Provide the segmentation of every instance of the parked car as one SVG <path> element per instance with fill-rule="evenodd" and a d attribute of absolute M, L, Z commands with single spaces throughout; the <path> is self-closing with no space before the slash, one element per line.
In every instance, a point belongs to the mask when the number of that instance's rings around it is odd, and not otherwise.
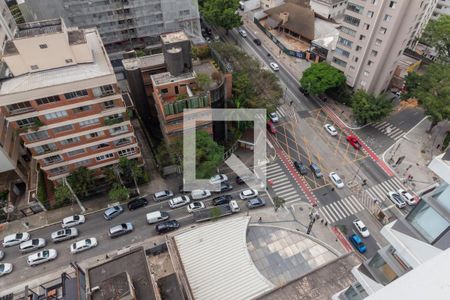
<path fill-rule="evenodd" d="M 270 62 L 270 64 L 269 64 L 271 68 L 275 71 L 279 71 L 279 68 L 278 64 L 274 63 L 275 62 Z"/>
<path fill-rule="evenodd" d="M 217 197 L 213 198 L 212 203 L 212 205 L 216 206 L 226 204 L 230 204 L 228 203 L 232 200 L 232 196 L 230 195 L 224 195 Z"/>
<path fill-rule="evenodd" d="M 208 190 L 204 190 L 196 189 L 198 190 L 194 190 L 191 192 L 191 196 L 193 200 L 198 200 L 207 198 L 211 196 L 211 192 Z"/>
<path fill-rule="evenodd" d="M 247 36 L 247 32 L 246 34 L 245 30 L 241 29 L 238 29 L 239 34 L 244 38 L 248 37 Z"/>
<path fill-rule="evenodd" d="M 154 193 L 153 197 L 154 201 L 162 201 L 170 198 L 174 195 L 172 191 L 168 190 L 165 190 L 161 191 Z"/>
<path fill-rule="evenodd" d="M 51 234 L 51 238 L 54 243 L 56 243 L 64 241 L 70 239 L 72 239 L 78 236 L 78 230 L 75 228 L 65 228 L 67 229 L 62 229 L 54 232 Z"/>
<path fill-rule="evenodd" d="M 177 208 L 185 205 L 189 203 L 190 203 L 190 198 L 187 196 L 180 196 L 172 199 L 168 202 L 170 207 L 173 208 Z"/>
<path fill-rule="evenodd" d="M 257 198 L 254 198 L 247 200 L 247 206 L 250 210 L 252 208 L 256 208 L 260 207 L 265 206 L 266 203 L 265 200 L 259 197 L 255 197 Z"/>
<path fill-rule="evenodd" d="M 0 250 L 0 260 L 2 260 L 3 259 L 5 255 L 4 251 Z"/>
<path fill-rule="evenodd" d="M 229 205 L 231 209 L 231 210 L 233 213 L 241 211 L 240 210 L 240 208 L 236 200 L 231 200 L 229 203 Z"/>
<path fill-rule="evenodd" d="M 222 183 L 221 184 L 219 193 L 220 191 L 220 193 L 229 191 L 233 189 L 233 187 L 230 183 L 226 182 L 224 182 Z"/>
<path fill-rule="evenodd" d="M 47 262 L 53 260 L 57 258 L 57 251 L 54 249 L 46 249 L 35 253 L 28 256 L 27 261 L 28 265 L 33 266 Z"/>
<path fill-rule="evenodd" d="M 370 232 L 369 231 L 365 225 L 361 220 L 357 219 L 356 218 L 353 222 L 353 224 L 356 229 L 362 237 L 366 238 L 370 236 Z"/>
<path fill-rule="evenodd" d="M 413 205 L 417 204 L 416 198 L 409 193 L 403 189 L 399 189 L 397 192 L 401 197 L 407 204 L 412 206 Z"/>
<path fill-rule="evenodd" d="M 62 221 L 62 228 L 68 228 L 85 223 L 85 216 L 81 215 L 74 215 L 64 218 Z"/>
<path fill-rule="evenodd" d="M 192 213 L 193 211 L 205 208 L 205 206 L 203 202 L 201 201 L 197 201 L 190 203 L 187 207 L 187 209 L 188 213 Z"/>
<path fill-rule="evenodd" d="M 256 38 L 256 39 L 253 40 L 256 45 L 261 46 L 262 42 L 261 44 L 261 40 L 260 40 Z"/>
<path fill-rule="evenodd" d="M 331 172 L 329 175 L 329 177 L 333 184 L 339 189 L 340 189 L 344 187 L 344 183 L 337 173 L 335 172 Z"/>
<path fill-rule="evenodd" d="M 306 175 L 308 172 L 307 168 L 304 165 L 301 161 L 294 161 L 294 166 L 301 175 Z"/>
<path fill-rule="evenodd" d="M 323 177 L 323 173 L 322 175 L 321 170 L 317 164 L 313 163 L 310 164 L 310 169 L 311 169 L 316 178 L 321 178 Z"/>
<path fill-rule="evenodd" d="M 273 121 L 267 121 L 267 122 L 266 126 L 268 131 L 272 134 L 276 134 L 277 132 L 276 128 L 272 122 Z"/>
<path fill-rule="evenodd" d="M 179 222 L 175 220 L 169 220 L 156 225 L 155 228 L 155 229 L 158 233 L 159 234 L 163 234 L 168 232 L 173 231 L 179 228 L 180 226 Z"/>
<path fill-rule="evenodd" d="M 388 193 L 389 200 L 390 199 L 399 209 L 406 207 L 406 203 L 398 193 L 392 191 Z"/>
<path fill-rule="evenodd" d="M 8 247 L 17 245 L 21 243 L 30 239 L 30 234 L 26 232 L 21 232 L 23 233 L 18 233 L 5 236 L 3 240 L 3 247 Z"/>
<path fill-rule="evenodd" d="M 19 250 L 23 253 L 30 252 L 46 246 L 46 240 L 42 238 L 34 238 L 36 239 L 31 239 L 27 241 L 23 242 L 19 245 Z"/>
<path fill-rule="evenodd" d="M 363 242 L 360 236 L 356 234 L 354 234 L 350 236 L 349 239 L 352 245 L 361 253 L 365 253 L 367 249 L 366 250 L 366 246 Z"/>
<path fill-rule="evenodd" d="M 117 205 L 112 207 L 111 207 L 105 210 L 104 214 L 104 218 L 107 220 L 110 220 L 116 217 L 122 213 L 123 213 L 124 210 L 122 206 L 121 205 Z"/>
<path fill-rule="evenodd" d="M 352 135 L 348 135 L 350 136 L 346 136 L 348 137 L 346 138 L 349 143 L 357 150 L 359 150 L 361 148 L 361 144 L 360 144 L 358 139 L 356 139 L 358 138 Z"/>
<path fill-rule="evenodd" d="M 71 253 L 74 254 L 90 249 L 97 246 L 97 240 L 95 237 L 91 237 L 71 244 L 70 249 Z"/>
<path fill-rule="evenodd" d="M 304 88 L 301 86 L 299 86 L 299 91 L 305 95 L 305 96 L 309 96 L 309 92 Z"/>
<path fill-rule="evenodd" d="M 167 220 L 170 217 L 168 213 L 163 211 L 155 211 L 147 214 L 146 215 L 147 222 L 148 224 L 152 224 Z"/>
<path fill-rule="evenodd" d="M 228 181 L 228 177 L 224 174 L 219 174 L 212 176 L 209 181 L 211 185 L 212 184 L 216 184 L 226 182 Z"/>
<path fill-rule="evenodd" d="M 325 124 L 324 127 L 327 132 L 332 136 L 337 136 L 338 134 L 337 130 L 336 129 L 333 125 L 329 124 Z"/>
<path fill-rule="evenodd" d="M 1 276 L 11 273 L 13 269 L 13 265 L 9 263 L 0 263 L 0 276 Z"/>
<path fill-rule="evenodd" d="M 269 113 L 268 116 L 271 122 L 274 123 L 280 122 L 279 121 L 280 118 L 277 112 L 271 112 L 273 113 Z"/>
<path fill-rule="evenodd" d="M 240 199 L 244 200 L 253 198 L 258 196 L 258 191 L 257 191 L 253 189 L 246 189 L 248 190 L 243 190 L 240 194 Z"/>
<path fill-rule="evenodd" d="M 148 205 L 148 201 L 146 198 L 140 197 L 142 198 L 137 198 L 130 201 L 127 204 L 128 209 L 131 211 L 145 206 Z"/>
<path fill-rule="evenodd" d="M 108 233 L 111 238 L 115 238 L 123 235 L 132 232 L 134 228 L 132 223 L 131 223 L 127 222 L 129 223 L 124 223 L 114 226 L 110 228 Z"/>

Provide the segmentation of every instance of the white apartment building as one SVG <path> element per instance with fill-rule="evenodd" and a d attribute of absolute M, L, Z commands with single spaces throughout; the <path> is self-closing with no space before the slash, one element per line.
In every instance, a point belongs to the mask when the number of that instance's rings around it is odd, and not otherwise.
<path fill-rule="evenodd" d="M 345 11 L 347 0 L 310 0 L 310 5 L 312 10 L 317 14 L 324 18 L 330 19 L 334 19 L 343 15 Z"/>
<path fill-rule="evenodd" d="M 0 0 L 0 55 L 2 52 L 3 47 L 5 41 L 8 40 L 12 39 L 16 30 L 16 24 L 10 11 L 7 5 L 6 4 L 5 0 Z"/>
<path fill-rule="evenodd" d="M 332 65 L 344 72 L 347 78 L 347 84 L 356 89 L 363 89 L 374 94 L 380 94 L 387 89 L 400 57 L 403 51 L 414 42 L 431 16 L 431 11 L 435 8 L 436 0 L 349 0 L 343 17 L 338 44 L 332 59 Z"/>
<path fill-rule="evenodd" d="M 433 12 L 431 18 L 434 20 L 438 19 L 440 15 L 450 15 L 450 0 L 438 0 L 437 3 L 436 7 Z"/>
<path fill-rule="evenodd" d="M 57 180 L 68 175 L 73 171 L 82 166 L 95 170 L 99 176 L 102 168 L 117 163 L 120 157 L 139 160 L 141 156 L 133 128 L 127 114 L 123 97 L 117 85 L 117 80 L 97 30 L 89 29 L 67 28 L 61 18 L 18 25 L 18 29 L 13 39 L 6 42 L 2 60 L 7 66 L 11 75 L 0 81 L 0 141 L 7 154 L 8 161 L 15 167 L 25 149 L 39 163 L 41 170 L 44 170 L 49 180 Z"/>

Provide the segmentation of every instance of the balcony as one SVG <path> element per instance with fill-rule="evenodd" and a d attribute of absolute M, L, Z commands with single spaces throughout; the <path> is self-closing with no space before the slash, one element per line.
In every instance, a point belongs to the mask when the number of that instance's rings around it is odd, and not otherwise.
<path fill-rule="evenodd" d="M 10 116 L 22 114 L 31 112 L 35 112 L 35 109 L 32 107 L 26 107 L 17 109 L 9 110 L 8 109 L 9 113 L 8 116 Z"/>

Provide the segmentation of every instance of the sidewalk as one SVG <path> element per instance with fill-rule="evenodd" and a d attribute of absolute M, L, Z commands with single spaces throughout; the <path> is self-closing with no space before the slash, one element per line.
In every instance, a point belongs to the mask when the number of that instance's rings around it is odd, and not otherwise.
<path fill-rule="evenodd" d="M 440 179 L 427 167 L 434 157 L 442 152 L 441 146 L 445 137 L 447 131 L 450 131 L 450 122 L 446 121 L 440 123 L 432 129 L 431 134 L 427 132 L 432 122 L 428 119 L 424 119 L 401 139 L 400 139 L 383 154 L 383 160 L 391 166 L 401 180 L 412 189 L 416 193 L 421 191 L 432 185 L 440 182 Z"/>

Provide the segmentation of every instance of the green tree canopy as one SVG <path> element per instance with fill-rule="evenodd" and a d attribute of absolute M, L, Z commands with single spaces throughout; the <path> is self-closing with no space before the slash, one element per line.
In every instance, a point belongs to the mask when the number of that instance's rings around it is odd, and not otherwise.
<path fill-rule="evenodd" d="M 209 87 L 212 81 L 211 77 L 208 74 L 204 73 L 197 73 L 196 77 L 196 81 L 199 87 L 203 90 L 208 90 Z"/>
<path fill-rule="evenodd" d="M 241 17 L 236 13 L 239 7 L 239 0 L 205 0 L 201 2 L 200 11 L 207 22 L 213 25 L 219 26 L 225 29 L 228 34 L 229 29 L 230 30 L 241 25 Z"/>
<path fill-rule="evenodd" d="M 437 51 L 438 55 L 438 59 L 450 64 L 450 15 L 446 15 L 442 14 L 437 20 L 430 20 L 421 36 L 421 41 L 426 44 L 432 47 Z"/>
<path fill-rule="evenodd" d="M 286 201 L 284 200 L 286 199 L 277 196 L 273 198 L 274 204 L 275 213 L 279 208 L 285 207 L 284 206 Z"/>
<path fill-rule="evenodd" d="M 112 188 L 108 193 L 108 197 L 111 202 L 122 202 L 127 200 L 129 195 L 128 196 L 128 192 L 127 188 L 122 185 L 118 184 L 114 184 Z"/>
<path fill-rule="evenodd" d="M 94 171 L 86 168 L 87 167 L 80 167 L 69 175 L 67 178 L 68 183 L 69 183 L 73 190 L 79 197 L 83 197 L 87 196 L 90 190 L 94 188 Z"/>
<path fill-rule="evenodd" d="M 346 79 L 344 74 L 340 71 L 325 62 L 322 62 L 313 64 L 307 69 L 303 73 L 302 77 L 300 80 L 300 85 L 304 88 L 310 93 L 316 95 L 322 94 L 329 89 L 334 88 L 340 86 L 344 84 Z"/>
<path fill-rule="evenodd" d="M 377 97 L 369 94 L 363 90 L 358 90 L 353 94 L 352 98 L 351 105 L 353 112 L 354 117 L 359 124 L 363 125 L 372 122 L 378 121 L 382 119 L 388 115 L 392 110 L 393 106 L 391 100 L 384 94 Z"/>
<path fill-rule="evenodd" d="M 201 131 L 197 131 L 196 136 L 196 172 L 197 178 L 208 178 L 215 174 L 218 166 L 223 162 L 224 152 L 224 147 L 217 144 L 213 139 L 207 132 Z"/>
<path fill-rule="evenodd" d="M 72 195 L 72 194 L 67 186 L 63 184 L 60 184 L 55 187 L 54 192 L 55 197 L 56 201 L 61 202 L 63 202 L 69 199 L 71 199 Z"/>

